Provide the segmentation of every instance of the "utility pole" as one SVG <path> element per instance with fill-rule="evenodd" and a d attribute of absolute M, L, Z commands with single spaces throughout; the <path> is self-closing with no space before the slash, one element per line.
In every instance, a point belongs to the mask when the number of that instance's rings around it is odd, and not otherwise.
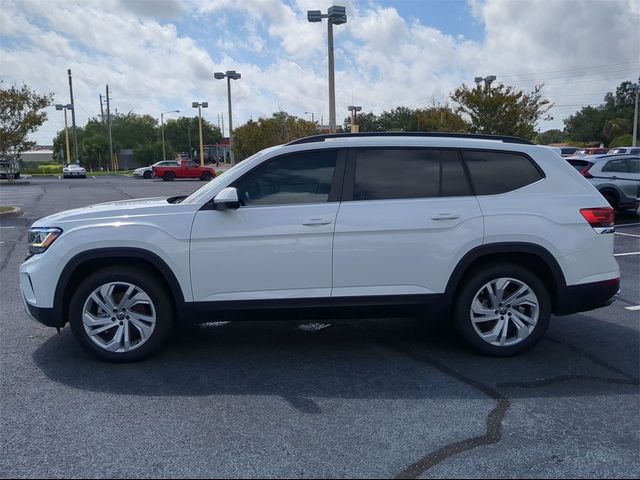
<path fill-rule="evenodd" d="M 74 151 L 74 157 L 75 163 L 79 164 L 78 150 L 77 141 L 77 136 L 75 116 L 75 106 L 73 97 L 72 80 L 71 70 L 68 68 L 68 74 L 70 93 L 70 102 L 72 106 L 72 125 L 73 129 Z"/>
<path fill-rule="evenodd" d="M 633 84 L 629 87 L 632 93 L 635 91 L 635 98 L 634 121 L 633 128 L 632 143 L 632 147 L 635 147 L 637 144 L 637 137 L 638 115 L 638 105 L 639 97 L 640 85 L 636 84 Z"/>
<path fill-rule="evenodd" d="M 110 160 L 113 167 L 115 169 L 113 154 L 113 150 L 112 133 L 111 121 L 109 97 L 109 88 L 106 84 L 106 92 L 107 114 L 108 131 L 109 141 L 109 148 Z"/>
<path fill-rule="evenodd" d="M 100 101 L 101 117 L 101 121 L 104 122 L 104 114 L 103 103 L 102 96 L 100 93 L 99 98 L 100 96 Z"/>

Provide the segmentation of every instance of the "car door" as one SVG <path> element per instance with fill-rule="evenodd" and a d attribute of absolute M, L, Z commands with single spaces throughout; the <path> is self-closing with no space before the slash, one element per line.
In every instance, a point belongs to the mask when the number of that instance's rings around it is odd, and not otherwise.
<path fill-rule="evenodd" d="M 632 173 L 629 158 L 621 158 L 607 161 L 607 162 L 602 168 L 599 176 L 604 177 L 617 186 L 618 188 L 627 199 L 620 199 L 625 202 L 633 201 L 637 198 L 638 178 L 637 174 Z"/>
<path fill-rule="evenodd" d="M 236 187 L 242 206 L 236 210 L 224 211 L 202 209 L 196 214 L 192 228 L 190 260 L 194 301 L 245 300 L 268 299 L 272 300 L 329 297 L 332 283 L 331 266 L 333 236 L 345 161 L 336 149 L 308 151 L 283 155 L 266 161 L 236 180 L 231 186 Z"/>
<path fill-rule="evenodd" d="M 483 243 L 483 221 L 478 202 L 472 194 L 459 154 L 456 150 L 401 148 L 376 148 L 351 150 L 345 177 L 345 186 L 336 224 L 333 261 L 333 297 L 370 296 L 383 296 L 390 300 L 389 295 L 425 295 L 444 292 L 449 276 L 464 253 Z"/>

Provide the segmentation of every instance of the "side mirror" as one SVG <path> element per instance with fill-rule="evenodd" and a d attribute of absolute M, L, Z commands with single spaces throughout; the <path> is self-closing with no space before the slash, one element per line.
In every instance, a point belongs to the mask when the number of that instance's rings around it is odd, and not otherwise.
<path fill-rule="evenodd" d="M 240 208 L 240 202 L 238 196 L 237 189 L 234 187 L 227 187 L 222 190 L 214 197 L 213 202 L 214 209 L 223 211 L 230 210 L 234 210 Z"/>

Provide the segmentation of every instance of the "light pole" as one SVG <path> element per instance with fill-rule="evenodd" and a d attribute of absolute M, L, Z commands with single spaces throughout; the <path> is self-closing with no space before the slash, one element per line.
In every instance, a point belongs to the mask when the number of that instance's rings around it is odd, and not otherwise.
<path fill-rule="evenodd" d="M 339 25 L 347 22 L 346 8 L 341 6 L 333 6 L 328 9 L 328 14 L 323 14 L 318 10 L 308 10 L 307 15 L 308 21 L 313 23 L 317 22 L 321 22 L 323 18 L 328 18 L 328 64 L 329 88 L 329 112 L 330 132 L 335 134 L 336 127 L 335 92 L 334 65 L 333 38 L 333 25 Z"/>
<path fill-rule="evenodd" d="M 640 85 L 636 84 L 632 84 L 628 87 L 630 92 L 635 92 L 635 100 L 634 121 L 633 130 L 632 143 L 632 147 L 635 147 L 637 143 L 637 136 L 638 114 L 638 103 L 639 97 Z"/>
<path fill-rule="evenodd" d="M 65 130 L 66 155 L 67 160 L 66 164 L 71 164 L 70 158 L 70 154 L 69 137 L 68 133 L 67 114 L 67 110 L 73 110 L 73 104 L 67 104 L 65 105 L 61 104 L 55 104 L 56 110 L 64 110 Z"/>
<path fill-rule="evenodd" d="M 161 115 L 161 130 L 162 144 L 163 154 L 162 161 L 166 160 L 165 140 L 164 137 L 164 127 L 163 118 L 164 114 L 173 113 L 178 113 L 181 111 L 179 110 L 172 110 L 174 111 L 162 112 Z"/>
<path fill-rule="evenodd" d="M 74 141 L 74 153 L 75 163 L 79 164 L 77 140 L 76 124 L 75 119 L 75 106 L 73 97 L 72 80 L 71 70 L 68 68 L 68 75 L 70 91 L 70 102 L 72 114 L 73 139 Z"/>
<path fill-rule="evenodd" d="M 233 148 L 233 138 L 232 115 L 231 90 L 230 83 L 230 79 L 237 80 L 241 78 L 241 74 L 233 70 L 231 70 L 224 73 L 220 72 L 214 73 L 214 79 L 222 79 L 227 78 L 228 96 L 228 111 L 229 119 L 228 117 L 229 129 L 229 140 L 230 158 L 231 166 L 235 166 L 235 160 Z"/>
<path fill-rule="evenodd" d="M 483 77 L 475 77 L 474 80 L 476 84 L 478 84 L 483 81 L 484 81 L 485 85 L 485 93 L 489 91 L 491 83 L 496 80 L 496 76 L 494 75 L 489 75 L 491 76 Z"/>
<path fill-rule="evenodd" d="M 203 138 L 202 125 L 201 108 L 208 108 L 208 102 L 192 102 L 192 108 L 198 108 L 199 122 L 199 126 L 200 148 L 200 165 L 204 167 L 204 161 Z"/>
<path fill-rule="evenodd" d="M 357 123 L 357 112 L 362 110 L 362 106 L 348 106 L 348 109 L 351 113 L 351 133 L 358 133 L 359 131 L 359 127 Z"/>
<path fill-rule="evenodd" d="M 314 112 L 303 112 L 306 114 L 311 114 L 311 119 L 312 123 L 315 123 L 314 116 Z"/>

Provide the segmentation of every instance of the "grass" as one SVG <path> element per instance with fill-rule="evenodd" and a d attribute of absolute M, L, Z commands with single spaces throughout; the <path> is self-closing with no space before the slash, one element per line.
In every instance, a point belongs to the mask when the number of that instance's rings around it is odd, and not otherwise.
<path fill-rule="evenodd" d="M 15 208 L 14 207 L 4 206 L 0 205 L 0 213 L 2 213 L 6 212 L 11 211 Z"/>

